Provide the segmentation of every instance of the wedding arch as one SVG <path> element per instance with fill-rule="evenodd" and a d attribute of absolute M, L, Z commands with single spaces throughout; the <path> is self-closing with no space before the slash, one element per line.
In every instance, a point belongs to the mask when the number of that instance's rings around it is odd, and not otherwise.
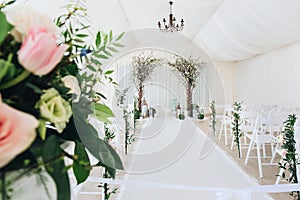
<path fill-rule="evenodd" d="M 154 29 L 141 29 L 125 33 L 123 40 L 125 47 L 111 60 L 107 60 L 107 70 L 115 70 L 114 77 L 115 79 L 121 89 L 130 86 L 130 67 L 129 69 L 130 59 L 134 56 L 144 51 L 153 52 L 155 56 L 168 60 L 174 59 L 174 54 L 180 55 L 184 57 L 190 57 L 197 58 L 201 57 L 203 62 L 207 63 L 202 76 L 199 80 L 193 96 L 194 102 L 205 107 L 209 107 L 209 103 L 212 99 L 221 104 L 226 102 L 225 93 L 223 83 L 220 77 L 220 72 L 215 68 L 214 64 L 201 47 L 197 45 L 191 40 L 181 34 L 176 33 L 168 35 L 168 37 Z M 158 102 L 164 106 L 169 107 L 173 99 L 176 99 L 186 110 L 185 95 L 185 89 L 181 84 L 166 62 L 157 67 L 157 71 L 164 70 L 153 76 L 154 80 L 151 81 L 145 85 L 146 94 L 145 95 L 146 99 L 156 98 L 154 102 Z M 171 88 L 177 96 L 173 96 L 166 98 L 160 93 L 154 94 L 154 88 L 159 86 L 154 86 L 156 82 L 155 79 L 161 79 L 160 80 L 160 88 L 162 84 L 169 87 L 166 81 L 173 81 L 174 84 L 170 86 Z M 103 88 L 106 94 L 114 98 L 114 88 Z M 129 89 L 128 94 L 131 97 L 126 100 L 133 102 L 133 97 L 135 92 L 134 89 Z"/>

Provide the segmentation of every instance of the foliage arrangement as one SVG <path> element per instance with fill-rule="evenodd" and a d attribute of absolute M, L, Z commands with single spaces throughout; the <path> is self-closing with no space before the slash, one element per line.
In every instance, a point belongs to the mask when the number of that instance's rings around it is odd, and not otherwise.
<path fill-rule="evenodd" d="M 135 98 L 134 103 L 134 108 L 133 113 L 134 117 L 133 115 L 134 123 L 134 132 L 136 130 L 136 126 L 138 122 L 138 118 L 139 120 L 141 116 L 141 112 L 137 109 L 137 102 Z"/>
<path fill-rule="evenodd" d="M 240 159 L 241 157 L 241 151 L 240 138 L 242 134 L 241 133 L 240 127 L 241 125 L 241 120 L 240 113 L 242 109 L 241 105 L 242 103 L 243 102 L 239 102 L 235 101 L 233 105 L 232 118 L 232 127 L 234 138 L 234 140 L 238 148 L 238 154 Z"/>
<path fill-rule="evenodd" d="M 99 185 L 100 188 L 103 188 L 103 192 L 104 200 L 109 200 L 112 194 L 115 194 L 117 192 L 118 188 L 115 188 L 111 190 L 109 184 L 105 183 Z M 104 126 L 104 130 L 105 134 L 104 141 L 107 141 L 105 142 L 109 143 L 115 138 L 115 134 L 113 130 L 111 130 L 109 126 L 105 123 Z M 112 178 L 114 178 L 110 175 L 109 171 L 114 169 L 108 168 L 110 167 L 105 166 L 104 169 L 102 176 L 102 177 L 107 179 Z"/>
<path fill-rule="evenodd" d="M 141 112 L 142 100 L 144 93 L 144 87 L 145 83 L 151 79 L 151 75 L 154 71 L 155 67 L 161 63 L 161 59 L 160 58 L 156 58 L 154 57 L 152 52 L 148 54 L 147 54 L 143 52 L 141 54 L 137 55 L 132 58 L 131 67 L 132 65 L 132 71 L 131 76 L 132 74 L 132 79 L 138 92 L 138 99 L 137 104 L 139 112 Z"/>
<path fill-rule="evenodd" d="M 179 119 L 182 120 L 184 120 L 185 119 L 185 115 L 182 113 L 179 114 Z"/>
<path fill-rule="evenodd" d="M 20 178 L 32 172 L 39 173 L 44 167 L 56 183 L 58 200 L 65 200 L 70 199 L 70 187 L 68 170 L 72 168 L 78 185 L 87 179 L 92 168 L 88 155 L 87 150 L 100 161 L 98 165 L 108 168 L 109 175 L 114 178 L 116 169 L 123 169 L 122 163 L 118 155 L 107 142 L 99 138 L 97 130 L 87 121 L 92 117 L 104 122 L 110 122 L 109 118 L 114 116 L 110 108 L 100 102 L 106 96 L 94 90 L 96 84 L 105 77 L 111 84 L 115 84 L 110 76 L 113 71 L 103 71 L 101 60 L 107 59 L 122 46 L 118 41 L 122 38 L 123 33 L 114 39 L 112 32 L 106 33 L 98 32 L 92 45 L 87 43 L 89 28 L 86 21 L 86 8 L 82 1 L 70 1 L 66 7 L 66 13 L 58 17 L 55 22 L 26 5 L 1 5 L 0 19 L 0 91 L 2 99 L 0 103 L 0 136 L 1 140 L 0 153 L 0 159 L 1 195 L 3 200 L 9 198 L 7 191 L 12 191 L 11 184 Z M 65 151 L 61 145 L 67 141 L 75 142 L 75 148 L 72 154 Z M 22 170 L 21 175 L 13 180 L 6 180 L 7 174 Z M 72 159 L 73 163 L 69 166 L 65 165 L 64 158 Z M 43 183 L 46 191 L 47 184 Z"/>
<path fill-rule="evenodd" d="M 118 89 L 116 90 L 117 102 L 117 106 L 122 106 L 124 103 L 126 99 L 126 95 L 129 89 L 129 87 L 126 88 L 122 90 L 118 90 Z"/>
<path fill-rule="evenodd" d="M 296 142 L 294 138 L 295 133 L 294 131 L 294 127 L 296 120 L 297 119 L 295 114 L 290 114 L 284 124 L 284 131 L 283 129 L 284 136 L 283 141 L 282 148 L 286 150 L 286 153 L 284 158 L 283 159 L 283 163 L 278 162 L 280 168 L 285 169 L 283 170 L 288 170 L 290 175 L 287 179 L 290 183 L 298 183 L 297 170 L 298 165 L 299 161 L 298 159 L 299 155 L 296 152 Z M 295 191 L 290 194 L 296 199 L 299 200 L 300 198 L 300 193 L 299 191 Z M 285 178 L 285 173 L 283 173 L 281 177 Z"/>
<path fill-rule="evenodd" d="M 210 126 L 213 130 L 213 134 L 215 135 L 216 131 L 216 113 L 215 102 L 213 99 L 210 104 L 211 115 L 210 118 Z"/>
<path fill-rule="evenodd" d="M 198 116 L 198 119 L 202 119 L 200 120 L 204 119 L 204 109 L 202 106 L 200 109 L 200 113 L 199 111 L 197 118 Z"/>
<path fill-rule="evenodd" d="M 123 111 L 123 117 L 125 121 L 125 142 L 124 140 L 125 148 L 125 154 L 129 153 L 128 152 L 128 145 L 132 144 L 135 141 L 134 134 L 130 134 L 131 129 L 132 130 L 130 122 L 130 114 L 125 108 Z"/>
<path fill-rule="evenodd" d="M 192 57 L 186 58 L 183 57 L 179 55 L 175 55 L 175 61 L 173 62 L 168 62 L 168 63 L 171 67 L 175 69 L 175 73 L 178 74 L 179 77 L 182 81 L 186 88 L 187 102 L 187 104 L 188 116 L 192 117 L 192 94 L 193 90 L 196 86 L 197 82 L 197 80 L 201 74 L 201 70 L 207 64 L 203 62 L 199 62 L 200 59 L 193 59 Z"/>

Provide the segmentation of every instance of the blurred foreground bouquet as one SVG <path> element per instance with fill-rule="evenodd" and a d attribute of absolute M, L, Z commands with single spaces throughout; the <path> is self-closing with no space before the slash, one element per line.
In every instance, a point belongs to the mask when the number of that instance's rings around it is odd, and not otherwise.
<path fill-rule="evenodd" d="M 88 121 L 92 117 L 109 124 L 109 118 L 113 117 L 113 113 L 106 105 L 99 103 L 105 96 L 95 90 L 95 86 L 104 78 L 109 80 L 110 84 L 115 84 L 110 76 L 113 71 L 103 71 L 101 60 L 110 58 L 113 52 L 117 52 L 117 48 L 123 46 L 118 42 L 124 34 L 114 38 L 111 31 L 108 35 L 100 31 L 96 35 L 93 44 L 89 45 L 85 42 L 90 37 L 89 26 L 86 22 L 86 7 L 81 1 L 71 1 L 65 8 L 67 12 L 53 21 L 25 4 L 18 4 L 11 2 L 0 5 L 0 97 L 0 192 L 1 199 L 9 199 L 13 192 L 12 183 L 17 180 L 31 173 L 39 174 L 44 168 L 55 182 L 57 190 L 57 199 L 65 200 L 70 199 L 70 187 L 68 170 L 72 168 L 78 185 L 87 179 L 92 168 L 87 150 L 100 162 L 94 166 L 102 166 L 108 168 L 111 178 L 115 176 L 116 169 L 124 169 L 118 155 L 108 143 L 98 137 L 98 132 Z M 74 152 L 70 153 L 64 150 L 63 145 L 71 141 L 75 144 Z M 22 171 L 13 179 L 7 179 L 8 175 L 16 171 Z M 71 159 L 70 165 L 66 166 L 65 158 Z M 48 184 L 42 183 L 46 191 Z"/>

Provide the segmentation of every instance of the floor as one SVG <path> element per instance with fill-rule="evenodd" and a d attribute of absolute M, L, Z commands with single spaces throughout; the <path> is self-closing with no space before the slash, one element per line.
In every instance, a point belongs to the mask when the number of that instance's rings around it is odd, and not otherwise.
<path fill-rule="evenodd" d="M 155 199 L 159 200 L 168 199 L 200 199 L 217 199 L 216 193 L 220 193 L 220 188 L 225 190 L 241 188 L 261 184 L 274 184 L 276 178 L 277 166 L 268 166 L 264 167 L 264 178 L 259 180 L 256 165 L 256 159 L 251 159 L 248 165 L 244 165 L 244 160 L 238 158 L 236 149 L 230 151 L 230 147 L 223 144 L 223 139 L 216 147 L 215 142 L 216 138 L 212 134 L 206 135 L 209 126 L 207 121 L 186 120 L 182 121 L 172 118 L 159 118 L 161 119 L 144 120 L 139 124 L 140 130 L 136 132 L 137 141 L 129 147 L 129 155 L 122 155 L 126 171 L 118 172 L 117 180 L 126 180 L 130 186 L 118 186 L 117 194 L 112 195 L 111 199 L 126 200 Z M 79 199 L 101 199 L 101 190 L 96 183 L 86 183 L 82 188 Z M 282 194 L 272 194 L 269 196 L 258 194 L 253 194 L 251 199 L 284 199 L 291 199 L 288 193 Z M 90 176 L 97 177 L 101 177 L 101 169 L 95 169 Z M 208 192 L 198 190 L 203 187 L 210 187 L 205 189 L 206 191 L 217 187 L 219 190 Z M 223 197 L 229 194 L 224 193 Z M 233 197 L 230 199 L 238 199 Z"/>

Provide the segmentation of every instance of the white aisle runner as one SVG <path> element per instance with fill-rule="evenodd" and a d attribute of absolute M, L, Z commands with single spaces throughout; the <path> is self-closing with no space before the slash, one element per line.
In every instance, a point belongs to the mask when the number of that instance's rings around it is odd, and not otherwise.
<path fill-rule="evenodd" d="M 233 161 L 229 159 L 221 149 L 216 146 L 205 157 L 204 155 L 212 148 L 212 144 L 206 139 L 206 135 L 194 125 L 193 121 L 189 119 L 182 121 L 172 118 L 155 118 L 148 120 L 145 124 L 139 137 L 136 142 L 137 148 L 132 152 L 133 160 L 130 167 L 125 170 L 129 172 L 124 178 L 129 181 L 137 181 L 143 183 L 175 184 L 196 187 L 224 187 L 230 189 L 236 189 L 256 185 L 255 181 L 241 170 Z M 190 191 L 156 188 L 147 187 L 121 186 L 118 200 L 205 200 L 216 199 L 216 192 L 208 192 Z M 258 194 L 252 194 L 252 199 L 263 200 L 261 199 L 272 199 L 266 195 Z"/>

